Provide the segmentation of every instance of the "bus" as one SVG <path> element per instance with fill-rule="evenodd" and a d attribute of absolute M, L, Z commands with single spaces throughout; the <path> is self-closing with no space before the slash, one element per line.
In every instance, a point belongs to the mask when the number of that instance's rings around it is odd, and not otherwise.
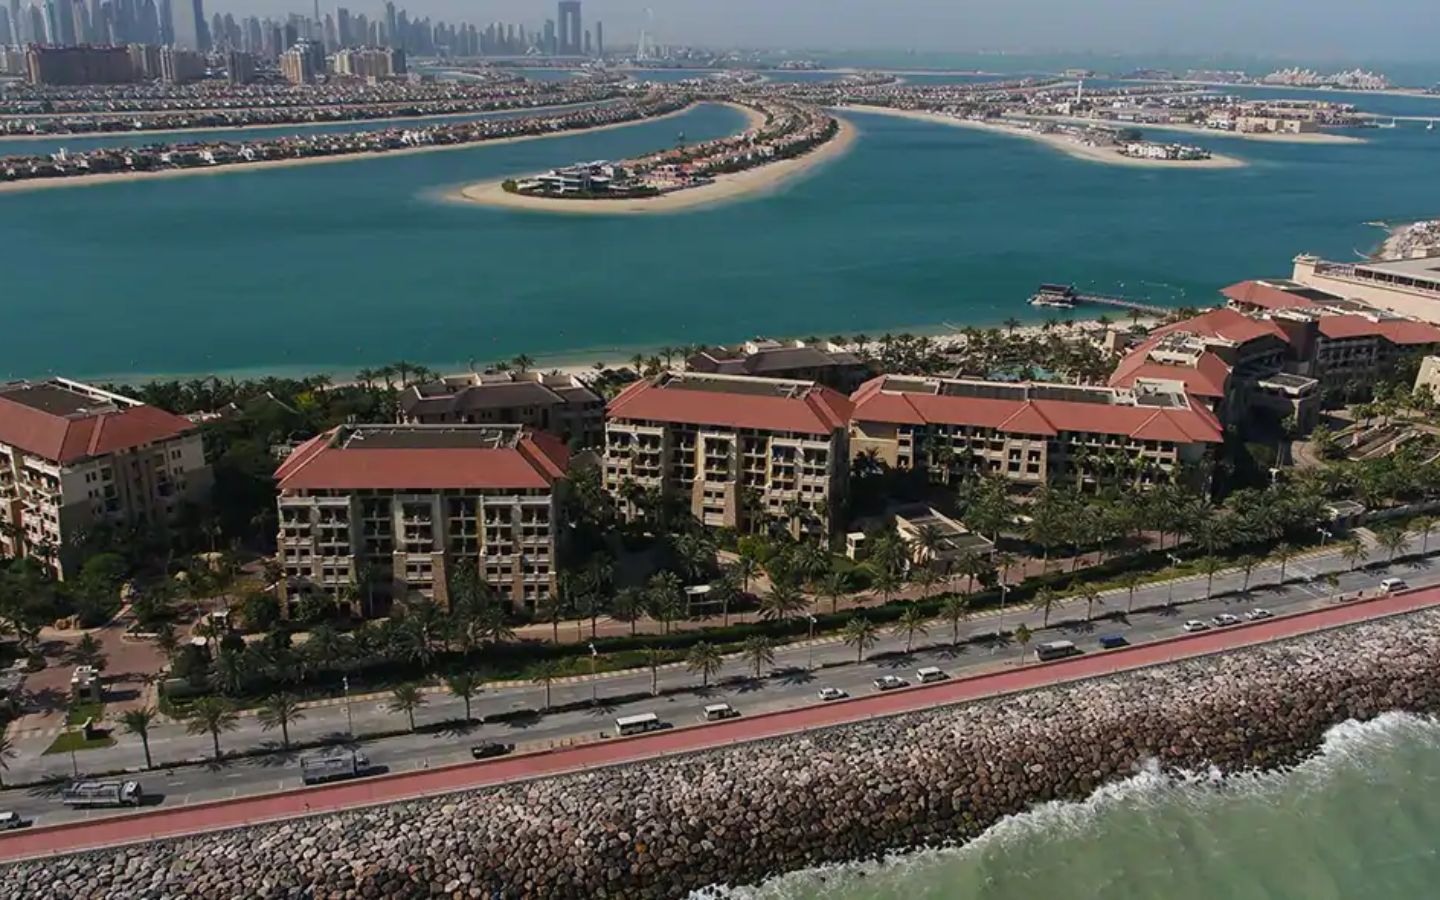
<path fill-rule="evenodd" d="M 617 735 L 624 736 L 645 733 L 663 728 L 664 724 L 655 713 L 645 713 L 618 718 L 615 723 Z"/>
<path fill-rule="evenodd" d="M 1035 651 L 1037 658 L 1041 661 L 1052 661 L 1080 654 L 1080 650 L 1072 641 L 1060 640 L 1039 644 Z"/>

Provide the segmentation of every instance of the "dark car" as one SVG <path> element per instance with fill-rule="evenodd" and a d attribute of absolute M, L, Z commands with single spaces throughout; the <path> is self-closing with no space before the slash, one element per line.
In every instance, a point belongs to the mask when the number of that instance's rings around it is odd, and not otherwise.
<path fill-rule="evenodd" d="M 1099 640 L 1100 646 L 1104 649 L 1114 649 L 1127 646 L 1129 641 L 1122 635 L 1112 634 L 1103 636 Z"/>
<path fill-rule="evenodd" d="M 498 757 L 510 754 L 514 751 L 516 745 L 497 742 L 487 742 L 471 747 L 471 753 L 473 758 L 478 760 Z"/>

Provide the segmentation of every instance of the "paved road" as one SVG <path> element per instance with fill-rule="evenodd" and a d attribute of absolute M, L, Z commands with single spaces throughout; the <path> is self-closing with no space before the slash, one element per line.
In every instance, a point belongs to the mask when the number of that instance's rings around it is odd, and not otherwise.
<path fill-rule="evenodd" d="M 679 729 L 623 740 L 599 741 L 557 751 L 339 784 L 327 787 L 250 797 L 226 803 L 159 808 L 144 813 L 9 832 L 0 837 L 0 861 L 208 830 L 547 775 L 792 733 L 797 731 L 963 701 L 1191 657 L 1440 604 L 1440 589 L 1431 588 L 1344 604 L 1309 601 L 1310 610 L 1237 627 L 1210 631 L 1040 666 L 1009 667 L 963 679 L 761 716 L 757 715 L 694 728 Z"/>

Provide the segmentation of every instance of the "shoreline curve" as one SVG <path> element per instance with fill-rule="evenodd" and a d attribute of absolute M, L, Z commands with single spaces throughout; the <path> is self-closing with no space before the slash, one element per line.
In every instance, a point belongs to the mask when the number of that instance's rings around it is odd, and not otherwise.
<path fill-rule="evenodd" d="M 520 195 L 503 191 L 503 179 L 468 185 L 445 193 L 443 199 L 449 202 L 487 206 L 511 210 L 568 215 L 625 215 L 641 213 L 677 213 L 743 200 L 773 192 L 783 184 L 805 176 L 849 151 L 859 134 L 858 128 L 844 117 L 835 117 L 840 128 L 831 140 L 801 156 L 718 177 L 710 184 L 680 190 L 654 197 L 619 200 L 578 200 Z M 763 118 L 747 107 L 725 104 L 744 110 L 751 128 Z"/>

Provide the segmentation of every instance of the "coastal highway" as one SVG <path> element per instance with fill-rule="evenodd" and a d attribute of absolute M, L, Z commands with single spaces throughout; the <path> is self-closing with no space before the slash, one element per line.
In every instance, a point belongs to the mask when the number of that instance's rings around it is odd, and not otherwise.
<path fill-rule="evenodd" d="M 786 710 L 836 706 L 821 703 L 816 694 L 821 687 L 836 687 L 858 698 L 876 693 L 871 682 L 882 674 L 897 674 L 913 683 L 915 669 L 934 664 L 956 677 L 999 671 L 1012 672 L 1034 655 L 1012 644 L 982 640 L 985 635 L 1025 622 L 1037 630 L 1034 643 L 1061 638 L 1073 640 L 1091 657 L 1114 655 L 1098 648 L 1098 637 L 1117 633 L 1138 647 L 1183 635 L 1187 619 L 1209 619 L 1222 612 L 1242 614 L 1260 606 L 1280 615 L 1340 606 L 1322 581 L 1304 581 L 1279 588 L 1265 586 L 1245 596 L 1192 601 L 1171 609 L 1138 610 L 1125 621 L 1068 621 L 1075 609 L 1056 610 L 1054 627 L 1040 631 L 1039 612 L 1025 609 L 973 620 L 962 627 L 962 636 L 981 637 L 982 641 L 951 648 L 949 626 L 936 622 L 925 641 L 931 644 L 907 656 L 898 654 L 856 665 L 854 650 L 832 642 L 777 653 L 777 664 L 789 667 L 758 682 L 747 678 L 744 662 L 730 659 L 720 677 L 727 683 L 619 704 L 603 702 L 606 696 L 649 693 L 651 677 L 649 671 L 553 688 L 556 704 L 585 698 L 595 691 L 603 703 L 597 708 L 445 732 L 407 735 L 362 743 L 374 764 L 393 773 L 415 772 L 469 760 L 469 747 L 485 739 L 517 743 L 521 751 L 550 749 L 585 742 L 609 742 L 615 717 L 651 711 L 674 726 L 696 724 L 706 703 L 728 702 L 746 717 Z M 166 769 L 138 776 L 160 810 L 206 801 L 228 800 L 301 787 L 296 753 Z M 11 789 L 0 794 L 0 809 L 12 810 L 40 825 L 100 819 L 128 814 L 130 810 L 71 811 L 58 804 L 58 786 Z M 542 688 L 499 689 L 475 701 L 476 714 L 537 706 L 544 700 Z M 1365 589 L 1373 595 L 1379 579 L 1391 573 L 1385 567 L 1341 575 L 1338 591 L 1352 596 Z M 1440 584 L 1440 569 L 1421 559 L 1395 568 L 1414 587 Z M 362 717 L 384 717 L 392 728 L 396 717 L 371 700 L 351 710 L 358 724 Z M 1288 576 L 1308 579 L 1326 560 L 1292 561 Z M 679 668 L 662 672 L 661 687 L 691 684 L 697 679 Z M 1137 591 L 1136 605 L 1167 599 L 1168 584 Z M 294 739 L 307 739 L 327 733 L 308 721 L 291 730 Z M 46 763 L 68 774 L 71 759 L 51 756 Z M 1124 593 L 1096 611 L 1123 607 Z M 897 650 L 893 636 L 872 653 Z M 1211 634 L 1223 635 L 1233 630 L 1212 628 Z M 1215 578 L 1218 589 L 1228 574 Z"/>

